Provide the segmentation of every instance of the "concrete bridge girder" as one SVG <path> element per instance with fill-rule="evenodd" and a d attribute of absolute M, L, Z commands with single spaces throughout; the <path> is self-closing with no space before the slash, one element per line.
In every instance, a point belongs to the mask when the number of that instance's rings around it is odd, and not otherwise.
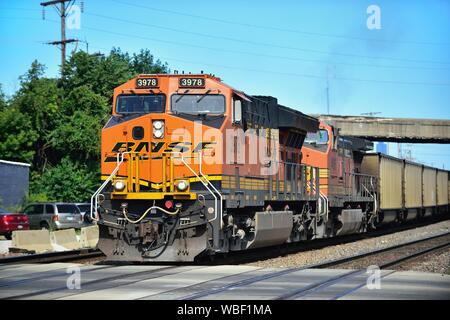
<path fill-rule="evenodd" d="M 330 124 L 339 129 L 340 135 L 360 137 L 373 141 L 407 142 L 420 143 L 450 143 L 450 120 L 424 119 L 394 118 L 351 116 L 315 115 L 321 120 Z"/>

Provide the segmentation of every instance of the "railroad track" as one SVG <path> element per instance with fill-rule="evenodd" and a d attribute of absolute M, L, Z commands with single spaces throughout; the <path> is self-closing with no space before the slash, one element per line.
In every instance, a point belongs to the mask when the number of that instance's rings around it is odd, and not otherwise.
<path fill-rule="evenodd" d="M 279 277 L 310 268 L 321 269 L 333 267 L 338 268 L 353 266 L 360 266 L 356 269 L 351 269 L 346 273 L 314 283 L 308 286 L 289 291 L 277 297 L 276 300 L 301 299 L 306 297 L 312 294 L 316 294 L 340 282 L 353 280 L 361 276 L 365 280 L 361 283 L 335 295 L 332 299 L 337 299 L 357 290 L 366 285 L 366 277 L 364 275 L 367 271 L 367 267 L 375 265 L 381 270 L 396 266 L 410 260 L 450 246 L 450 232 L 413 241 L 348 257 L 328 261 L 312 265 L 285 269 L 245 279 L 234 283 L 230 283 L 219 287 L 215 287 L 179 298 L 179 300 L 191 300 L 204 298 L 231 290 L 274 278 Z M 385 277 L 396 271 L 390 270 L 381 277 Z M 360 265 L 356 265 L 357 261 Z"/>
<path fill-rule="evenodd" d="M 428 224 L 448 220 L 448 216 L 438 216 L 434 217 L 429 217 L 418 222 L 413 222 L 389 228 L 382 228 L 362 234 L 354 234 L 335 238 L 323 239 L 319 239 L 307 242 L 286 244 L 281 246 L 270 247 L 255 249 L 243 252 L 234 252 L 231 254 L 221 254 L 211 257 L 201 258 L 195 263 L 200 264 L 218 265 L 223 264 L 241 264 L 253 262 L 261 260 L 274 258 L 282 255 L 292 254 L 304 251 L 321 249 L 330 246 L 349 243 L 369 238 L 381 236 L 428 225 Z M 43 263 L 66 262 L 89 263 L 89 264 L 101 262 L 107 258 L 98 250 L 85 249 L 60 252 L 53 252 L 38 254 L 31 254 L 0 258 L 0 264 L 27 263 Z M 330 267 L 334 266 L 330 261 Z M 158 266 L 165 263 L 157 263 Z"/>
<path fill-rule="evenodd" d="M 201 264 L 237 264 L 237 265 L 275 258 L 281 256 L 307 251 L 320 249 L 332 246 L 349 243 L 396 233 L 426 226 L 433 223 L 449 220 L 449 215 L 441 216 L 428 217 L 420 221 L 412 221 L 408 223 L 396 226 L 385 226 L 375 230 L 360 234 L 354 234 L 338 237 L 319 239 L 297 243 L 290 243 L 279 246 L 259 248 L 241 252 L 237 251 L 230 254 L 218 254 L 215 256 L 201 257 L 197 262 Z"/>
<path fill-rule="evenodd" d="M 397 245 L 387 247 L 352 256 L 317 264 L 317 268 L 358 268 L 356 269 L 366 268 L 371 265 L 377 265 L 382 269 L 389 267 L 397 266 L 409 260 L 414 259 L 432 252 L 446 247 L 450 245 L 450 233 L 445 233 L 416 240 Z"/>
<path fill-rule="evenodd" d="M 255 285 L 260 287 L 277 288 L 277 292 L 271 299 L 281 300 L 315 298 L 322 293 L 327 299 L 338 299 L 353 292 L 366 285 L 366 266 L 381 262 L 378 267 L 382 270 L 381 278 L 386 277 L 396 271 L 386 269 L 400 264 L 404 262 L 450 246 L 450 232 L 438 235 L 353 256 L 295 268 L 273 270 L 273 269 L 247 270 L 240 273 L 233 273 L 225 274 L 221 277 L 206 279 L 202 282 L 202 275 L 198 280 L 190 278 L 199 270 L 210 267 L 192 265 L 152 266 L 137 266 L 133 271 L 127 266 L 103 265 L 90 266 L 83 270 L 83 282 L 82 287 L 85 292 L 103 292 L 124 286 L 129 289 L 131 285 L 136 285 L 137 290 L 145 290 L 145 283 L 154 279 L 162 279 L 170 277 L 179 277 L 186 272 L 195 271 L 191 276 L 180 277 L 183 279 L 191 279 L 192 283 L 186 286 L 169 289 L 177 282 L 172 281 L 170 286 L 165 285 L 163 291 L 163 297 L 180 300 L 188 300 L 217 298 L 221 294 L 240 294 L 245 296 L 246 289 L 252 291 Z M 40 268 L 34 273 L 21 277 L 10 276 L 0 281 L 0 294 L 3 290 L 3 299 L 41 299 L 76 296 L 79 292 L 68 290 L 66 286 L 66 277 L 67 273 L 64 267 L 49 270 Z M 340 268 L 329 275 L 323 274 L 317 279 L 311 278 L 297 286 L 295 282 L 290 281 L 290 276 L 298 277 L 300 271 L 311 273 L 311 269 L 332 268 Z M 140 296 L 139 299 L 156 299 L 160 298 L 161 293 L 151 293 L 154 285 L 147 284 L 150 294 Z M 80 254 L 67 253 L 59 253 L 73 259 L 80 259 Z M 11 270 L 15 265 L 2 265 L 0 270 Z M 357 267 L 356 269 L 342 270 L 343 267 Z M 233 291 L 240 287 L 242 291 Z M 52 284 L 46 288 L 46 283 Z M 91 256 L 98 252 L 93 251 Z"/>
<path fill-rule="evenodd" d="M 295 299 L 300 299 L 312 294 L 315 294 L 337 283 L 350 280 L 367 273 L 367 268 L 371 266 L 375 266 L 382 270 L 399 266 L 406 262 L 429 254 L 429 253 L 441 250 L 450 246 L 450 233 L 443 234 L 401 244 L 345 258 L 322 263 L 315 266 L 317 268 L 352 268 L 349 272 L 300 289 L 289 292 L 279 297 L 278 300 Z M 366 281 L 334 296 L 333 299 L 338 299 L 355 291 L 366 285 Z M 380 277 L 383 278 L 395 272 L 395 270 L 389 270 Z"/>
<path fill-rule="evenodd" d="M 83 261 L 88 260 L 100 258 L 104 256 L 102 252 L 98 250 L 88 249 L 83 249 L 81 250 L 74 250 L 58 252 L 52 252 L 36 254 L 27 254 L 21 255 L 2 258 L 0 260 L 0 265 L 7 264 L 30 263 L 44 263 L 67 262 L 78 262 L 83 263 Z"/>

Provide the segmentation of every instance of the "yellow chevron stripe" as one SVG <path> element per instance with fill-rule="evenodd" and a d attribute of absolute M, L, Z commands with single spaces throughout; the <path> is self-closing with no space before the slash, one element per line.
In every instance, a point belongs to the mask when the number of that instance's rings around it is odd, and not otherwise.
<path fill-rule="evenodd" d="M 216 175 L 218 176 L 210 176 L 206 175 L 207 179 L 210 181 L 220 181 L 222 180 L 222 176 Z M 151 183 L 151 188 L 156 189 L 162 189 L 162 183 Z M 200 180 L 196 177 L 191 177 L 189 178 L 185 178 L 185 180 L 187 180 L 191 183 L 196 182 L 200 182 Z M 149 186 L 149 182 L 144 180 L 140 180 L 139 183 L 144 186 Z M 105 180 L 110 176 L 105 175 L 101 175 L 101 180 Z M 170 187 L 170 182 L 166 182 L 166 187 Z M 177 180 L 182 179 L 184 178 L 177 178 Z M 134 180 L 133 178 L 133 182 L 135 182 Z"/>

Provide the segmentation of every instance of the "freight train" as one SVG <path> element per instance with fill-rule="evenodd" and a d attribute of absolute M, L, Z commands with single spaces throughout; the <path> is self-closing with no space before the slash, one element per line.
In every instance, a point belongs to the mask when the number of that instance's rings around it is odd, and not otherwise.
<path fill-rule="evenodd" d="M 204 74 L 150 74 L 137 76 L 114 89 L 112 116 L 102 130 L 101 147 L 101 168 L 103 183 L 91 198 L 91 215 L 97 222 L 100 234 L 98 246 L 110 260 L 127 261 L 194 261 L 197 257 L 349 234 L 366 232 L 384 223 L 401 222 L 429 215 L 447 212 L 449 196 L 449 172 L 369 152 L 372 145 L 365 140 L 340 136 L 337 130 L 313 117 L 279 104 L 276 98 L 269 96 L 251 96 L 224 83 L 216 76 Z"/>

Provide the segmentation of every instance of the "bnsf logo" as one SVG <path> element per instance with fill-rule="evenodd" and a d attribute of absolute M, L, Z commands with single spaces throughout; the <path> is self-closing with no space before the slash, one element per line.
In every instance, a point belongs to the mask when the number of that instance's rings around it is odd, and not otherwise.
<path fill-rule="evenodd" d="M 134 142 L 119 142 L 112 148 L 111 152 L 114 153 L 128 152 L 151 153 L 163 153 L 177 152 L 184 153 L 189 151 L 192 146 L 192 142 L 186 142 L 181 141 L 177 142 L 172 142 L 168 144 L 165 142 L 140 142 L 138 145 Z M 213 141 L 209 142 L 202 142 L 198 143 L 196 147 L 191 151 L 194 153 L 204 149 L 211 149 L 211 145 L 217 143 Z M 109 156 L 105 158 L 105 162 L 114 162 L 118 159 L 114 156 Z M 150 157 L 153 159 L 160 159 L 162 156 Z M 149 159 L 148 157 L 144 157 L 143 160 Z"/>

